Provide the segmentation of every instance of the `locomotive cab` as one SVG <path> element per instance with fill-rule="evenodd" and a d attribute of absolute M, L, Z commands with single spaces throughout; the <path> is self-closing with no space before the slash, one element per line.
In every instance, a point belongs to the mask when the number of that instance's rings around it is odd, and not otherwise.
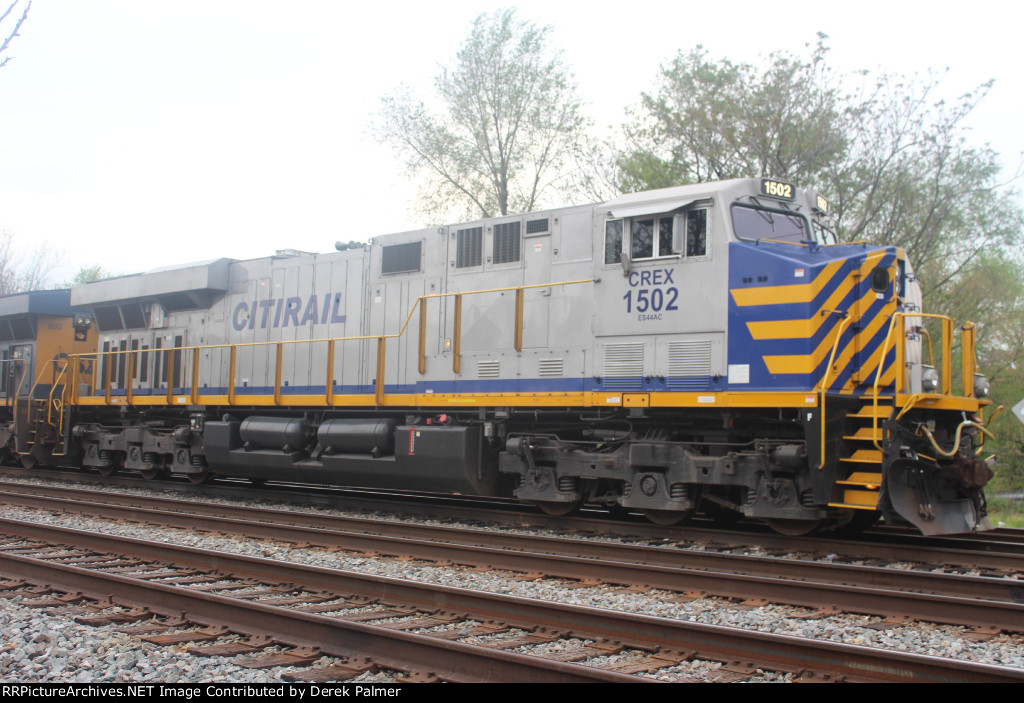
<path fill-rule="evenodd" d="M 95 338 L 90 339 L 91 319 L 86 311 L 73 308 L 70 304 L 70 291 L 66 289 L 13 294 L 0 297 L 0 410 L 3 414 L 0 423 L 0 445 L 7 457 L 18 456 L 25 465 L 52 460 L 55 451 L 60 454 L 66 445 L 62 433 L 65 424 L 59 401 L 64 396 L 66 385 L 70 383 L 69 356 L 86 353 L 95 349 Z"/>

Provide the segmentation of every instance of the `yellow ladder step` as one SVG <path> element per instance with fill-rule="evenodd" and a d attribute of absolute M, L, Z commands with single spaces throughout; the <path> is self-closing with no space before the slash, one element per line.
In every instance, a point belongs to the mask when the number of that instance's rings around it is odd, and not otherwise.
<path fill-rule="evenodd" d="M 877 501 L 870 504 L 864 503 L 828 503 L 829 507 L 865 510 L 875 510 L 877 507 Z"/>
<path fill-rule="evenodd" d="M 865 404 L 857 412 L 850 415 L 850 417 L 865 418 L 888 418 L 893 410 L 892 405 L 879 404 L 878 406 L 871 404 Z"/>
<path fill-rule="evenodd" d="M 841 462 L 882 464 L 882 452 L 872 449 L 862 449 L 854 452 L 852 456 L 841 458 Z"/>
<path fill-rule="evenodd" d="M 853 473 L 845 479 L 839 480 L 835 483 L 842 485 L 857 486 L 869 488 L 875 490 L 879 487 L 882 481 L 882 473 L 857 471 Z"/>
<path fill-rule="evenodd" d="M 878 491 L 870 491 L 852 490 L 848 489 L 844 491 L 843 498 L 844 503 L 851 505 L 856 505 L 873 508 L 877 506 L 879 495 Z"/>
<path fill-rule="evenodd" d="M 875 427 L 870 426 L 859 428 L 855 434 L 844 436 L 844 439 L 858 441 L 869 441 L 880 440 L 882 439 L 883 431 L 881 427 Z"/>

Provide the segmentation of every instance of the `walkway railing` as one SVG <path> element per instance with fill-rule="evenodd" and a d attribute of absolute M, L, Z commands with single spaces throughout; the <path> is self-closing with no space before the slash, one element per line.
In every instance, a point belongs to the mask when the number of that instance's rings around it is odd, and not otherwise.
<path fill-rule="evenodd" d="M 338 343 L 376 340 L 376 366 L 373 378 L 374 400 L 377 405 L 383 405 L 385 400 L 386 345 L 389 340 L 403 337 L 412 319 L 419 312 L 418 362 L 417 371 L 421 375 L 426 373 L 428 321 L 428 303 L 434 299 L 454 298 L 452 349 L 452 368 L 455 374 L 460 374 L 463 297 L 515 291 L 513 330 L 513 349 L 522 352 L 523 342 L 525 290 L 592 284 L 590 279 L 578 280 L 451 293 L 430 294 L 417 297 L 398 333 L 328 338 L 188 346 L 143 350 L 137 349 L 115 350 L 70 356 L 71 373 L 70 393 L 66 394 L 66 401 L 76 405 L 86 398 L 102 397 L 106 404 L 132 404 L 137 401 L 141 389 L 135 387 L 135 374 L 139 354 L 163 354 L 167 388 L 156 388 L 166 400 L 155 403 L 157 396 L 151 392 L 146 394 L 147 404 L 181 405 L 184 397 L 189 404 L 200 404 L 200 369 L 202 352 L 209 350 L 228 350 L 228 369 L 226 383 L 227 404 L 239 403 L 237 376 L 239 350 L 250 348 L 273 349 L 275 359 L 273 369 L 273 399 L 275 405 L 281 405 L 287 382 L 283 380 L 285 370 L 284 353 L 287 346 L 298 345 L 327 344 L 327 359 L 324 371 L 325 387 L 323 398 L 325 405 L 333 405 L 336 393 L 334 386 L 335 354 Z M 91 395 L 82 395 L 79 388 L 78 368 L 81 362 L 96 362 L 102 368 Z M 179 386 L 177 393 L 172 372 L 182 359 L 189 359 L 190 380 L 187 386 Z M 126 383 L 124 388 L 114 389 L 113 376 L 118 359 L 123 359 Z M 154 379 L 154 386 L 159 385 L 159 379 Z"/>

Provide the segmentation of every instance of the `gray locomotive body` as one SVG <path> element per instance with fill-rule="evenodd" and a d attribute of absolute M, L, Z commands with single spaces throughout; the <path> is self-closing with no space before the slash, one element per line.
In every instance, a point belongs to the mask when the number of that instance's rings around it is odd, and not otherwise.
<path fill-rule="evenodd" d="M 911 318 L 890 327 L 918 290 L 901 251 L 894 247 L 822 246 L 828 206 L 818 195 L 767 179 L 746 179 L 633 194 L 612 201 L 383 236 L 324 255 L 284 250 L 269 258 L 241 261 L 224 259 L 92 282 L 73 289 L 71 304 L 92 311 L 98 328 L 98 353 L 78 357 L 59 385 L 65 395 L 57 442 L 32 454 L 54 464 L 66 457 L 106 473 L 124 467 L 153 477 L 168 471 L 201 480 L 218 475 L 379 488 L 520 497 L 559 514 L 587 502 L 643 511 L 654 521 L 674 522 L 704 508 L 766 519 L 785 531 L 847 521 L 855 514 L 900 513 L 880 490 L 885 466 L 901 458 L 882 445 L 882 422 L 898 408 L 948 427 L 955 415 L 981 410 L 980 398 L 943 389 L 919 412 L 923 363 Z M 879 401 L 890 410 L 871 423 L 877 453 L 859 454 L 857 440 L 844 438 L 858 413 Z M 959 507 L 978 504 L 970 486 L 941 485 L 943 499 Z M 984 517 L 951 519 L 942 531 L 970 529 Z"/>

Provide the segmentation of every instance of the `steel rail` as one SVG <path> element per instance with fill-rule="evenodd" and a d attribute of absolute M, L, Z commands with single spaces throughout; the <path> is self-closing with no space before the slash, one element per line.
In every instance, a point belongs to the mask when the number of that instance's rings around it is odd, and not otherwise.
<path fill-rule="evenodd" d="M 785 671 L 808 669 L 862 681 L 971 683 L 1024 681 L 1023 670 L 740 629 L 624 613 L 382 577 L 369 576 L 337 570 L 100 534 L 0 518 L 0 533 L 47 542 L 130 555 L 141 559 L 166 562 L 189 568 L 215 569 L 238 578 L 277 581 L 315 590 L 351 594 L 394 603 L 399 602 L 427 611 L 455 612 L 477 620 L 493 620 L 531 629 L 537 626 L 568 632 L 577 637 L 615 640 L 631 647 L 689 652 L 693 658 L 754 662 L 761 668 Z M 167 602 L 156 610 L 199 621 L 225 623 L 221 600 L 183 588 L 167 587 Z M 69 569 L 90 573 L 78 567 L 55 568 L 55 563 L 1 554 L 0 570 L 8 576 L 56 585 L 58 577 Z M 352 632 L 361 656 L 368 656 L 365 647 L 375 646 L 370 637 L 359 634 L 366 625 L 328 632 L 317 629 L 328 625 L 306 613 L 310 628 L 295 635 L 316 646 L 334 646 L 339 631 Z M 246 632 L 264 625 L 261 609 L 233 616 L 236 628 Z M 477 680 L 493 680 L 490 673 L 460 669 L 453 676 L 477 676 Z M 110 581 L 95 586 L 100 594 L 110 595 Z M 437 645 L 437 640 L 424 636 L 429 642 L 426 658 Z M 351 646 L 353 641 L 341 639 L 337 646 Z M 412 639 L 407 632 L 399 640 Z M 381 662 L 390 654 L 384 650 Z M 333 627 L 339 622 L 328 618 Z"/>
<path fill-rule="evenodd" d="M 425 542 L 528 552 L 667 568 L 689 568 L 757 576 L 771 576 L 930 593 L 997 601 L 1024 602 L 1024 582 L 1016 580 L 861 566 L 767 556 L 755 556 L 625 544 L 541 535 L 513 534 L 490 530 L 398 522 L 365 517 L 328 516 L 302 512 L 207 503 L 167 498 L 104 493 L 98 491 L 32 486 L 0 486 L 0 500 L 44 509 L 75 510 L 97 516 L 159 522 L 176 526 L 301 542 L 330 547 L 346 546 L 345 539 L 363 537 L 371 542 L 357 547 L 403 556 L 419 556 L 416 547 Z"/>
<path fill-rule="evenodd" d="M 1015 580 L 843 565 L 772 557 L 758 557 L 616 544 L 380 521 L 324 517 L 298 513 L 137 497 L 98 495 L 104 502 L 69 501 L 62 497 L 29 495 L 0 487 L 0 501 L 36 508 L 81 512 L 96 516 L 162 524 L 185 529 L 227 533 L 289 542 L 529 572 L 539 571 L 552 576 L 683 591 L 700 591 L 731 598 L 761 598 L 810 607 L 840 607 L 847 611 L 889 616 L 905 616 L 928 621 L 1024 632 L 1024 583 Z M 166 507 L 168 502 L 183 512 L 138 507 L 134 502 Z M 283 522 L 267 522 L 270 517 Z"/>
<path fill-rule="evenodd" d="M 225 626 L 233 632 L 251 635 L 266 635 L 274 640 L 292 645 L 319 648 L 323 654 L 354 659 L 369 657 L 386 668 L 433 673 L 447 680 L 463 682 L 588 683 L 637 683 L 645 680 L 590 667 L 545 660 L 541 658 L 481 647 L 279 607 L 113 574 L 16 555 L 0 553 L 0 568 L 6 577 L 46 583 L 49 587 L 145 609 L 160 614 L 203 624 Z"/>
<path fill-rule="evenodd" d="M 106 477 L 101 481 L 79 471 L 63 472 L 47 469 L 45 473 L 10 467 L 0 467 L 0 475 L 23 478 L 27 475 L 95 486 L 114 485 L 145 490 L 156 490 L 192 496 L 288 502 L 339 509 L 390 512 L 431 517 L 486 521 L 521 527 L 532 527 L 678 542 L 689 541 L 706 543 L 720 549 L 738 546 L 836 556 L 849 559 L 865 559 L 901 562 L 909 561 L 943 565 L 1014 572 L 1024 570 L 1024 530 L 1001 530 L 958 537 L 926 538 L 898 528 L 885 527 L 867 532 L 860 540 L 831 537 L 827 534 L 796 538 L 765 531 L 761 526 L 748 530 L 705 526 L 698 520 L 686 525 L 661 528 L 641 520 L 632 521 L 614 520 L 593 511 L 558 518 L 523 511 L 523 505 L 499 499 L 487 499 L 486 503 L 500 507 L 491 508 L 481 507 L 482 499 L 473 504 L 463 499 L 435 496 L 393 494 L 381 496 L 380 492 L 318 486 L 277 486 L 257 488 L 229 483 L 198 485 L 182 482 L 151 482 L 129 477 Z"/>

